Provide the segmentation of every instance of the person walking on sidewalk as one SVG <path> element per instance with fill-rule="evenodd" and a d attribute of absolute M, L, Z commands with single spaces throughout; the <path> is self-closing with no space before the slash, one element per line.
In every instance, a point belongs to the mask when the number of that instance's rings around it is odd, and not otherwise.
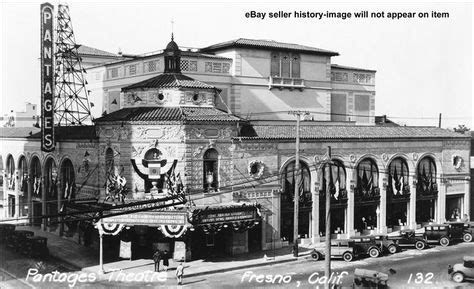
<path fill-rule="evenodd" d="M 182 285 L 182 280 L 184 273 L 184 268 L 182 260 L 181 260 L 179 264 L 176 269 L 176 273 L 177 283 L 178 285 Z"/>
<path fill-rule="evenodd" d="M 161 255 L 161 253 L 159 249 L 157 249 L 153 255 L 153 259 L 155 267 L 155 272 L 159 272 L 161 270 L 159 270 Z"/>
<path fill-rule="evenodd" d="M 163 256 L 163 265 L 165 272 L 168 270 L 169 262 L 169 255 L 167 250 L 165 250 Z"/>

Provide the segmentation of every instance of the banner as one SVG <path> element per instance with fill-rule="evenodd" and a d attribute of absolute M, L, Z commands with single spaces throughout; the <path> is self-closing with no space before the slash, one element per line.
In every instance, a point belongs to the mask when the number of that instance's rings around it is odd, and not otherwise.
<path fill-rule="evenodd" d="M 54 81 L 53 66 L 54 62 L 53 59 L 54 55 L 53 44 L 53 14 L 54 6 L 48 3 L 43 3 L 41 6 L 41 41 L 40 55 L 41 63 L 41 147 L 42 151 L 49 152 L 54 151 L 55 147 L 54 132 Z"/>
<path fill-rule="evenodd" d="M 120 251 L 119 256 L 120 258 L 129 259 L 131 258 L 131 242 L 128 242 L 120 241 Z"/>

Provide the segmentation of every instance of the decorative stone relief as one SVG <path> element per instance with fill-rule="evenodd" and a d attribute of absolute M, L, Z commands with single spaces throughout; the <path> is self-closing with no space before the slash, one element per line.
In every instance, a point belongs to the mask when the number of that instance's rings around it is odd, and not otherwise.
<path fill-rule="evenodd" d="M 132 146 L 132 158 L 136 158 L 140 157 L 142 153 L 145 148 L 145 146 L 143 145 L 139 146 Z"/>
<path fill-rule="evenodd" d="M 200 146 L 196 147 L 193 151 L 193 157 L 195 157 L 201 154 L 204 148 L 204 146 Z"/>
<path fill-rule="evenodd" d="M 319 164 L 321 160 L 320 156 L 319 155 L 315 155 L 313 158 L 313 160 L 315 164 Z"/>
<path fill-rule="evenodd" d="M 452 164 L 456 171 L 461 171 L 464 166 L 464 161 L 462 157 L 458 155 L 452 155 Z"/>
<path fill-rule="evenodd" d="M 355 163 L 356 161 L 357 160 L 355 155 L 354 154 L 350 154 L 349 158 L 352 163 Z"/>
<path fill-rule="evenodd" d="M 383 153 L 382 155 L 382 159 L 385 163 L 386 162 L 389 160 L 389 156 L 385 153 Z"/>
<path fill-rule="evenodd" d="M 412 159 L 415 161 L 417 161 L 419 157 L 419 156 L 417 153 L 413 153 L 412 155 Z"/>

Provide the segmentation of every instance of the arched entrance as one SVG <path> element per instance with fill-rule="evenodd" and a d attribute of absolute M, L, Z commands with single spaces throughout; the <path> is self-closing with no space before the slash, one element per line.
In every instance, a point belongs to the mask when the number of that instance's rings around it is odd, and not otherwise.
<path fill-rule="evenodd" d="M 299 199 L 299 208 L 298 231 L 301 238 L 309 238 L 309 229 L 312 204 L 310 186 L 311 182 L 310 177 L 310 173 L 308 165 L 300 160 L 300 168 L 299 172 L 295 172 L 295 160 L 286 165 L 283 171 L 283 178 L 282 183 L 283 191 L 281 195 L 280 224 L 281 238 L 290 242 L 293 242 L 294 219 L 294 201 L 295 183 L 297 174 L 301 175 L 299 186 L 300 190 Z"/>
<path fill-rule="evenodd" d="M 48 158 L 45 163 L 44 182 L 45 195 L 46 207 L 46 214 L 50 215 L 54 215 L 58 214 L 58 190 L 57 186 L 58 178 L 58 171 L 56 163 L 54 159 Z M 49 226 L 53 224 L 57 224 L 57 217 L 53 217 L 45 220 L 46 222 L 45 224 Z"/>
<path fill-rule="evenodd" d="M 17 203 L 16 205 L 15 194 L 16 183 L 15 172 L 15 163 L 12 155 L 8 155 L 7 158 L 5 174 L 6 176 L 6 187 L 7 191 L 2 193 L 6 194 L 7 204 L 7 216 L 10 217 L 14 217 L 16 211 Z"/>
<path fill-rule="evenodd" d="M 410 197 L 409 174 L 408 166 L 406 160 L 400 157 L 397 157 L 391 161 L 388 168 L 387 175 L 388 182 L 386 192 L 387 196 L 386 223 L 388 228 L 394 231 L 400 230 L 403 226 L 407 226 L 407 216 L 409 208 Z"/>
<path fill-rule="evenodd" d="M 347 197 L 346 172 L 343 163 L 337 160 L 333 160 L 333 164 L 331 165 L 331 169 L 329 169 L 329 165 L 325 164 L 321 170 L 321 186 L 319 194 L 320 198 L 319 205 L 319 217 L 320 223 L 319 230 L 320 236 L 325 235 L 326 217 L 326 195 L 327 185 L 329 185 L 331 210 L 331 226 L 330 231 L 335 234 L 342 234 L 346 233 L 345 226 L 347 203 L 348 199 Z"/>
<path fill-rule="evenodd" d="M 436 217 L 436 209 L 438 193 L 438 189 L 436 181 L 437 171 L 435 163 L 433 158 L 427 156 L 421 159 L 417 167 L 417 176 L 416 199 L 416 223 L 423 225 L 435 221 Z"/>
<path fill-rule="evenodd" d="M 30 163 L 30 175 L 31 181 L 30 183 L 32 195 L 31 204 L 31 209 L 30 216 L 32 219 L 32 225 L 37 225 L 37 226 L 41 225 L 41 220 L 42 222 L 41 216 L 43 215 L 42 206 L 42 172 L 40 160 L 37 156 L 33 156 Z"/>
<path fill-rule="evenodd" d="M 19 159 L 18 166 L 18 177 L 19 201 L 19 215 L 22 216 L 27 216 L 28 214 L 28 210 L 29 206 L 28 201 L 28 171 L 27 164 L 25 156 L 21 156 Z"/>
<path fill-rule="evenodd" d="M 61 184 L 60 193 L 61 193 L 64 200 L 69 201 L 74 200 L 75 198 L 75 175 L 74 168 L 72 162 L 68 159 L 64 159 L 61 165 L 60 174 L 60 186 Z"/>
<path fill-rule="evenodd" d="M 377 226 L 377 219 L 380 213 L 379 209 L 380 201 L 380 190 L 378 186 L 379 173 L 378 168 L 374 160 L 370 158 L 364 158 L 357 166 L 356 171 L 357 181 L 354 193 L 354 219 L 355 229 L 362 235 L 370 234 L 372 230 L 375 230 Z"/>

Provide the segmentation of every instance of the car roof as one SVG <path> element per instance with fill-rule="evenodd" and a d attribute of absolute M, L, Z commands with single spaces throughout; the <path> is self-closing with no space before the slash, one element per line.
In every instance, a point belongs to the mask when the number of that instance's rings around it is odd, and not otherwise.
<path fill-rule="evenodd" d="M 463 259 L 464 261 L 473 262 L 474 262 L 474 256 L 464 256 Z"/>

